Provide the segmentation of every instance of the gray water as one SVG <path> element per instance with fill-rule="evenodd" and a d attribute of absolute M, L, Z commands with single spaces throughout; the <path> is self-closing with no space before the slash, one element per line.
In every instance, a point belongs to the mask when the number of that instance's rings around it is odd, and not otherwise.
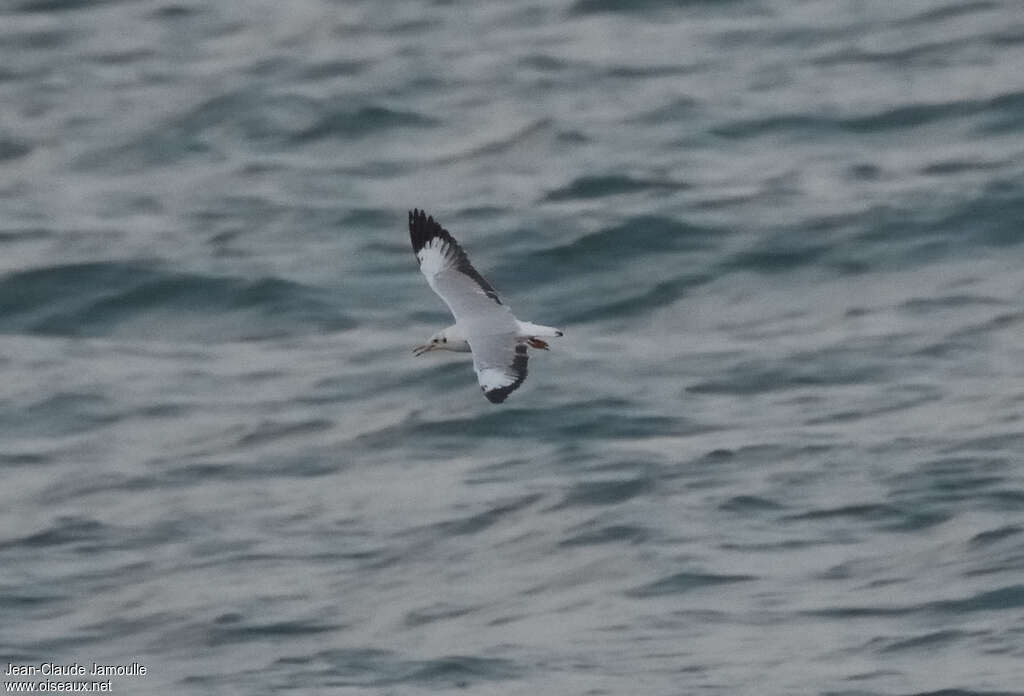
<path fill-rule="evenodd" d="M 147 675 L 112 677 L 114 694 L 686 694 L 971 695 L 1024 694 L 1024 309 L 1024 4 L 1013 0 L 581 0 L 552 2 L 8 0 L 0 8 L 0 652 L 2 664 L 143 664 Z M 451 319 L 417 270 L 404 222 L 413 206 L 441 220 L 520 318 L 564 327 L 567 335 L 530 360 L 530 379 L 500 407 L 483 400 L 467 356 L 410 351 Z"/>

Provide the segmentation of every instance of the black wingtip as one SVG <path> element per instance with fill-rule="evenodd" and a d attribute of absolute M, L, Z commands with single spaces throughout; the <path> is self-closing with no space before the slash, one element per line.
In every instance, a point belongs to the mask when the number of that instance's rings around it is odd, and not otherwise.
<path fill-rule="evenodd" d="M 450 235 L 424 211 L 415 208 L 409 211 L 409 231 L 414 253 L 418 253 L 432 238 L 439 237 L 449 239 Z"/>
<path fill-rule="evenodd" d="M 506 388 L 500 389 L 489 391 L 483 391 L 485 397 L 492 403 L 499 404 L 504 402 L 507 398 L 511 390 Z"/>

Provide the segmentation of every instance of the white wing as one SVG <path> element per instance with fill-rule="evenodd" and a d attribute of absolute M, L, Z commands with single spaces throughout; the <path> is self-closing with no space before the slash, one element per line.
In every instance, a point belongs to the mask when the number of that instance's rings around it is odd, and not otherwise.
<path fill-rule="evenodd" d="M 487 280 L 471 265 L 465 253 L 451 235 L 430 217 L 417 210 L 409 212 L 410 238 L 422 272 L 431 287 L 447 305 L 465 332 L 471 323 L 492 325 L 497 331 L 514 328 L 515 322 L 508 309 L 501 302 L 497 293 Z"/>
<path fill-rule="evenodd" d="M 450 309 L 471 347 L 478 379 L 486 397 L 497 404 L 502 401 L 526 378 L 526 347 L 517 343 L 517 321 L 490 284 L 470 263 L 465 253 L 450 234 L 422 211 L 414 210 L 409 213 L 410 238 L 421 269 L 428 283 Z"/>

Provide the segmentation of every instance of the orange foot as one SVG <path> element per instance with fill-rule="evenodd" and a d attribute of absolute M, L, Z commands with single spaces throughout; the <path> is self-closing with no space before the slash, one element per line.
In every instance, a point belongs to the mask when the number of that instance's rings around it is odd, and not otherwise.
<path fill-rule="evenodd" d="M 528 345 L 536 349 L 541 349 L 548 350 L 549 348 L 548 344 L 544 341 L 540 339 L 533 337 L 529 337 L 527 340 Z"/>

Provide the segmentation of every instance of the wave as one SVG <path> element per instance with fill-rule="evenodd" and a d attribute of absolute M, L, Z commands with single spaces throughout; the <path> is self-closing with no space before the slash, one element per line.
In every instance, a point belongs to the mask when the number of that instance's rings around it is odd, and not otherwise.
<path fill-rule="evenodd" d="M 940 122 L 979 116 L 983 116 L 990 121 L 979 121 L 976 127 L 983 132 L 1010 131 L 1024 121 L 1024 92 L 1009 92 L 989 98 L 963 99 L 940 102 L 903 105 L 867 114 L 851 116 L 812 114 L 779 114 L 757 118 L 736 120 L 712 127 L 711 134 L 730 139 L 745 139 L 786 134 L 801 140 L 813 139 L 824 135 L 840 133 L 865 134 L 907 129 L 931 125 Z"/>
<path fill-rule="evenodd" d="M 112 336 L 132 338 L 213 342 L 267 338 L 296 333 L 346 330 L 357 324 L 337 308 L 325 291 L 277 278 L 246 279 L 170 271 L 134 262 L 96 262 L 53 266 L 8 274 L 0 279 L 0 333 L 95 337 Z"/>
<path fill-rule="evenodd" d="M 74 169 L 115 174 L 127 174 L 194 160 L 220 161 L 233 151 L 260 152 L 281 152 L 331 139 L 347 141 L 397 129 L 426 128 L 436 124 L 435 119 L 417 112 L 393 108 L 372 102 L 338 107 L 328 101 L 288 93 L 280 94 L 254 87 L 214 96 L 118 144 L 86 152 L 73 162 Z"/>
<path fill-rule="evenodd" d="M 544 201 L 553 202 L 596 198 L 641 192 L 666 192 L 686 189 L 690 186 L 684 182 L 661 179 L 638 178 L 619 174 L 610 174 L 599 176 L 584 176 L 574 179 L 568 186 L 550 191 L 544 197 Z"/>

